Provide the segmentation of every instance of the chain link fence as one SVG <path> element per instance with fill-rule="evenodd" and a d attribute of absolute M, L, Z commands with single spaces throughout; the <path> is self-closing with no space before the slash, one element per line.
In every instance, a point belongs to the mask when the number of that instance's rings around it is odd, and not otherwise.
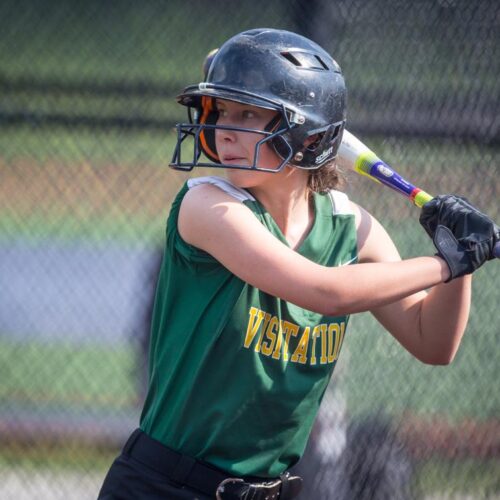
<path fill-rule="evenodd" d="M 95 499 L 106 470 L 126 437 L 137 425 L 144 393 L 149 317 L 169 205 L 186 176 L 167 168 L 174 146 L 173 124 L 186 117 L 173 98 L 185 85 L 202 80 L 201 64 L 207 52 L 241 30 L 265 26 L 288 29 L 309 36 L 330 51 L 343 69 L 349 90 L 348 128 L 406 176 L 433 193 L 459 192 L 498 220 L 500 148 L 500 5 L 496 1 L 434 0 L 236 1 L 50 1 L 4 0 L 0 10 L 0 498 Z M 448 367 L 426 367 L 409 356 L 366 313 L 355 316 L 300 469 L 307 483 L 304 499 L 427 498 L 500 498 L 500 398 L 498 390 L 498 266 L 493 262 L 476 273 L 470 323 L 456 360 Z M 383 222 L 406 258 L 434 251 L 418 223 L 417 210 L 400 196 L 351 175 L 346 191 Z"/>

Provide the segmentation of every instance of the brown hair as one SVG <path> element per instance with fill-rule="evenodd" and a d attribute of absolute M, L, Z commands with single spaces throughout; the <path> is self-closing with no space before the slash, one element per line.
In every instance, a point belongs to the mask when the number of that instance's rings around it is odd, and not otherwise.
<path fill-rule="evenodd" d="M 318 168 L 318 169 L 309 170 L 308 187 L 311 192 L 325 193 L 332 189 L 337 189 L 345 185 L 346 181 L 345 175 L 335 162 L 335 159 Z"/>

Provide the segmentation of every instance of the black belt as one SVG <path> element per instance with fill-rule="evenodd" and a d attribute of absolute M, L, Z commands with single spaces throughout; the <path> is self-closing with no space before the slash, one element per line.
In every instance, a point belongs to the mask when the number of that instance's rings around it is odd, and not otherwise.
<path fill-rule="evenodd" d="M 284 500 L 294 498 L 300 491 L 302 479 L 298 477 L 291 477 L 287 473 L 273 480 L 269 479 L 247 477 L 243 478 L 235 478 L 212 466 L 170 449 L 158 441 L 150 437 L 138 428 L 132 434 L 124 446 L 123 453 L 146 466 L 162 474 L 174 482 L 197 490 L 207 495 L 222 499 L 258 500 L 263 498 Z"/>

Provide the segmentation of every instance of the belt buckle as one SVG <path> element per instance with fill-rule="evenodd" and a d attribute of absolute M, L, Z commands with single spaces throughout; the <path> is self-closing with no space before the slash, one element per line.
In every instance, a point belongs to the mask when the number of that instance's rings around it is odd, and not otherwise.
<path fill-rule="evenodd" d="M 224 494 L 226 486 L 232 483 L 241 483 L 245 484 L 244 480 L 240 478 L 228 478 L 224 480 L 218 485 L 218 486 L 216 490 L 216 500 L 224 500 L 222 495 Z M 246 493 L 246 491 L 245 491 L 241 493 Z M 242 497 L 240 496 L 240 498 L 244 498 Z"/>

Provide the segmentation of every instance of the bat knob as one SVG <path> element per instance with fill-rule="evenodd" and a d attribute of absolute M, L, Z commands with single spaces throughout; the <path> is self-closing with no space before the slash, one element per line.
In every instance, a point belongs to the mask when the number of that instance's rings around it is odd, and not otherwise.
<path fill-rule="evenodd" d="M 498 242 L 497 242 L 493 250 L 493 254 L 496 258 L 500 258 L 500 241 Z"/>

